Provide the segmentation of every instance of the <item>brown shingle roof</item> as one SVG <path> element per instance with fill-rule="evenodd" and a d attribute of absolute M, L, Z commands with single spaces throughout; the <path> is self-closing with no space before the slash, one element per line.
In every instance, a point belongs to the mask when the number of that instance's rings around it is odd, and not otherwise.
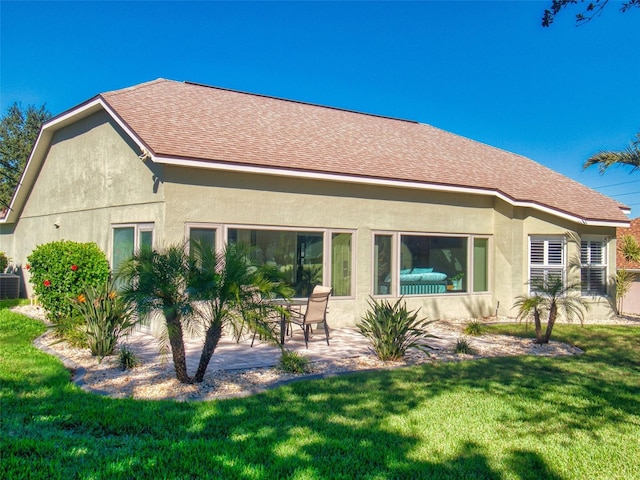
<path fill-rule="evenodd" d="M 161 79 L 121 90 L 105 93 L 100 96 L 149 148 L 155 156 L 223 162 L 232 164 L 415 182 L 496 191 L 517 202 L 530 202 L 588 221 L 628 221 L 617 202 L 527 158 L 474 141 L 424 124 L 199 85 Z"/>

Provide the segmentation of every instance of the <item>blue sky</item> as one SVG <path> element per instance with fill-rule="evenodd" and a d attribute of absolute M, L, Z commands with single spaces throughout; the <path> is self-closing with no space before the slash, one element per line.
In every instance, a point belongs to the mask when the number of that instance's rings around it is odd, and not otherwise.
<path fill-rule="evenodd" d="M 611 169 L 603 177 L 594 169 L 582 171 L 583 161 L 601 149 L 624 149 L 640 129 L 640 8 L 622 14 L 613 0 L 600 17 L 583 26 L 575 27 L 574 10 L 562 12 L 551 28 L 541 28 L 539 19 L 550 1 L 390 2 L 0 2 L 0 106 L 3 113 L 15 100 L 25 106 L 45 104 L 56 115 L 98 94 L 158 78 L 182 80 L 365 112 L 419 121 L 529 157 L 632 207 L 631 219 L 640 216 L 640 171 L 630 174 L 628 169 Z"/>

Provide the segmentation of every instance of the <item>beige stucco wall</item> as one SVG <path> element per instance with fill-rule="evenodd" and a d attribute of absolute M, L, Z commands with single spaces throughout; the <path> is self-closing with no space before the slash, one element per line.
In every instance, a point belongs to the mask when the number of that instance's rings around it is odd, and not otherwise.
<path fill-rule="evenodd" d="M 624 296 L 622 304 L 622 312 L 625 314 L 629 314 L 637 316 L 640 316 L 640 271 L 634 270 L 633 271 L 635 275 L 634 281 L 631 284 L 630 288 L 626 295 Z"/>
<path fill-rule="evenodd" d="M 512 306 L 516 296 L 527 292 L 528 256 L 528 235 L 562 235 L 577 228 L 574 224 L 524 208 L 516 208 L 491 196 L 433 192 L 322 181 L 173 167 L 165 169 L 165 190 L 167 202 L 166 239 L 176 242 L 184 237 L 187 223 L 305 228 L 351 229 L 355 231 L 356 260 L 355 264 L 356 290 L 354 298 L 332 298 L 329 318 L 333 325 L 352 324 L 366 312 L 371 291 L 373 233 L 382 231 L 411 233 L 490 235 L 490 293 L 445 294 L 420 297 L 405 296 L 409 308 L 420 308 L 422 313 L 432 319 L 465 318 L 495 315 L 516 316 Z M 611 315 L 610 302 L 596 299 L 589 315 L 601 317 Z M 596 228 L 584 233 L 611 235 L 610 231 Z"/>
<path fill-rule="evenodd" d="M 356 260 L 355 265 L 356 289 L 355 298 L 332 298 L 328 320 L 334 325 L 351 324 L 365 313 L 371 292 L 373 231 L 493 234 L 493 199 L 489 197 L 395 189 L 340 183 L 261 176 L 237 173 L 179 168 L 166 168 L 165 189 L 167 201 L 167 240 L 176 241 L 185 237 L 185 223 L 209 223 L 240 225 L 255 225 L 279 227 L 351 229 L 355 231 Z M 436 297 L 406 297 L 410 308 L 421 308 L 421 312 L 430 318 L 447 318 L 463 316 L 489 315 L 494 309 L 493 294 L 464 295 L 464 301 L 458 296 L 449 294 Z"/>
<path fill-rule="evenodd" d="M 23 285 L 28 296 L 31 292 L 27 272 L 24 268 L 27 257 L 37 245 L 58 240 L 71 240 L 81 242 L 95 242 L 110 256 L 112 237 L 111 225 L 117 223 L 140 222 L 154 222 L 159 233 L 164 229 L 163 185 L 155 180 L 154 175 L 161 175 L 161 168 L 139 160 L 134 144 L 125 140 L 124 132 L 104 113 L 97 113 L 71 126 L 62 129 L 55 133 L 45 161 L 42 166 L 19 220 L 16 225 L 3 225 L 0 231 L 0 250 L 7 252 L 24 277 Z"/>

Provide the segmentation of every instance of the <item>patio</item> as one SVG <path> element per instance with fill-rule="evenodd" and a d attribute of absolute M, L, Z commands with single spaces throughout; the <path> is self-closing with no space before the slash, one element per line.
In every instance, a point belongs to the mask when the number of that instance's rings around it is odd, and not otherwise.
<path fill-rule="evenodd" d="M 296 326 L 292 336 L 286 336 L 284 347 L 297 352 L 309 358 L 312 362 L 338 360 L 372 355 L 368 341 L 354 328 L 342 328 L 330 329 L 330 345 L 326 344 L 323 331 L 314 332 L 310 338 L 308 348 L 305 348 L 304 338 L 301 329 Z M 207 372 L 237 370 L 271 367 L 277 365 L 280 358 L 280 350 L 277 345 L 256 339 L 254 346 L 250 347 L 252 335 L 245 335 L 239 342 L 235 342 L 231 335 L 223 335 L 210 361 Z M 143 363 L 156 361 L 159 354 L 157 339 L 144 331 L 138 331 L 128 336 L 127 343 L 135 347 L 135 351 Z M 187 356 L 187 367 L 189 372 L 193 372 L 197 367 L 203 344 L 202 338 L 185 339 L 185 348 Z M 455 342 L 456 337 L 438 332 L 439 339 L 430 339 L 429 344 L 439 349 L 450 348 Z"/>

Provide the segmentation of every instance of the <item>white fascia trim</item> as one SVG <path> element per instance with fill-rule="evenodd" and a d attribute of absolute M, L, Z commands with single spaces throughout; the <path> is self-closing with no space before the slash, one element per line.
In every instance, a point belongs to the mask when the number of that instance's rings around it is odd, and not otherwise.
<path fill-rule="evenodd" d="M 121 119 L 102 98 L 99 97 L 54 119 L 45 124 L 43 131 L 50 129 L 56 130 L 76 121 L 78 117 L 82 118 L 90 115 L 102 109 L 106 111 L 109 115 L 142 150 L 147 150 L 147 146 L 142 141 Z"/>
<path fill-rule="evenodd" d="M 316 180 L 321 180 L 370 185 L 456 193 L 463 193 L 498 197 L 512 206 L 530 208 L 578 223 L 590 226 L 613 227 L 624 227 L 629 225 L 623 222 L 586 220 L 533 202 L 516 201 L 498 191 L 469 187 L 451 186 L 435 184 L 429 184 L 407 181 L 352 176 L 328 173 L 310 172 L 282 169 L 270 167 L 264 167 L 241 165 L 235 165 L 217 162 L 157 156 L 152 155 L 152 160 L 157 163 L 176 166 L 249 173 Z"/>

